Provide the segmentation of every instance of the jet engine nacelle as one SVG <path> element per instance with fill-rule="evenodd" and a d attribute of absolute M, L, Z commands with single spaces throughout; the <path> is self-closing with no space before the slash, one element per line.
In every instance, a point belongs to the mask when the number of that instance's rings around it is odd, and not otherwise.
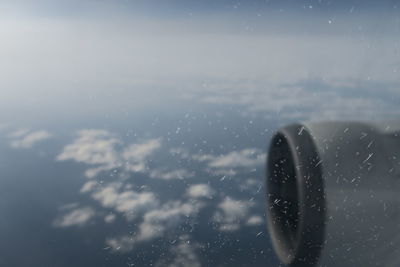
<path fill-rule="evenodd" d="M 280 129 L 273 137 L 270 145 L 267 163 L 267 198 L 268 202 L 267 217 L 268 227 L 275 252 L 282 263 L 291 266 L 400 266 L 400 122 L 380 123 L 340 122 L 319 122 L 291 125 Z"/>

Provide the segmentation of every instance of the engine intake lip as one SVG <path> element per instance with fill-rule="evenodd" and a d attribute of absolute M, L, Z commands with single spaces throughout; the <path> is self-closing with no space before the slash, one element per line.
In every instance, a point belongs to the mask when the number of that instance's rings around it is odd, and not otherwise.
<path fill-rule="evenodd" d="M 279 130 L 273 137 L 270 145 L 267 163 L 267 175 L 266 179 L 268 208 L 267 213 L 267 222 L 269 231 L 274 249 L 281 262 L 290 266 L 311 266 L 317 263 L 323 246 L 325 229 L 325 217 L 326 211 L 324 187 L 322 175 L 322 166 L 317 148 L 309 131 L 303 125 L 292 125 Z"/>

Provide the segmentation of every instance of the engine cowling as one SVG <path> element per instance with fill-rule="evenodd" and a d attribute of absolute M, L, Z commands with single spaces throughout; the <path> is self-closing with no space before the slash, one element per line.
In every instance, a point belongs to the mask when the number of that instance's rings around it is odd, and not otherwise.
<path fill-rule="evenodd" d="M 277 131 L 271 140 L 267 163 L 267 199 L 268 203 L 267 218 L 269 232 L 275 252 L 282 263 L 291 266 L 400 266 L 400 122 L 369 123 L 355 122 L 318 122 L 292 125 L 284 127 Z"/>

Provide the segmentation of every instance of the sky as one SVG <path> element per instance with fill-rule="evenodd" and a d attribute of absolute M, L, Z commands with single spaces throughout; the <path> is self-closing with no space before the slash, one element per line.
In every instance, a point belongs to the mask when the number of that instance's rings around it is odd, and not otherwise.
<path fill-rule="evenodd" d="M 228 1 L 115 1 L 12 1 L 2 6 L 0 54 L 3 59 L 0 64 L 1 108 L 5 112 L 21 113 L 17 106 L 25 110 L 22 115 L 55 113 L 61 115 L 67 112 L 92 115 L 111 113 L 118 108 L 110 104 L 112 98 L 124 112 L 148 108 L 163 110 L 170 102 L 182 103 L 182 95 L 187 103 L 193 96 L 203 102 L 235 103 L 240 106 L 247 105 L 249 110 L 278 110 L 291 106 L 310 108 L 330 97 L 341 99 L 350 95 L 356 99 L 352 103 L 362 102 L 356 110 L 378 107 L 399 88 L 399 19 L 395 2 L 357 1 L 302 1 L 252 1 L 248 2 Z M 326 118 L 341 117 L 328 110 Z M 208 97 L 197 96 L 207 91 Z M 299 93 L 302 104 L 296 100 Z M 349 106 L 349 114 L 355 111 Z"/>

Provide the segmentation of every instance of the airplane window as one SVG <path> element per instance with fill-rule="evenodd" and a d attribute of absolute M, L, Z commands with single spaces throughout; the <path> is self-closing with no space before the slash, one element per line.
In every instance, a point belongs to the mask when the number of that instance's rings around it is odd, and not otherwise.
<path fill-rule="evenodd" d="M 398 142 L 400 110 L 400 2 L 389 0 L 377 1 L 283 0 L 151 1 L 107 0 L 14 0 L 2 2 L 0 9 L 0 266 L 336 266 L 398 266 L 400 243 L 399 152 Z"/>

